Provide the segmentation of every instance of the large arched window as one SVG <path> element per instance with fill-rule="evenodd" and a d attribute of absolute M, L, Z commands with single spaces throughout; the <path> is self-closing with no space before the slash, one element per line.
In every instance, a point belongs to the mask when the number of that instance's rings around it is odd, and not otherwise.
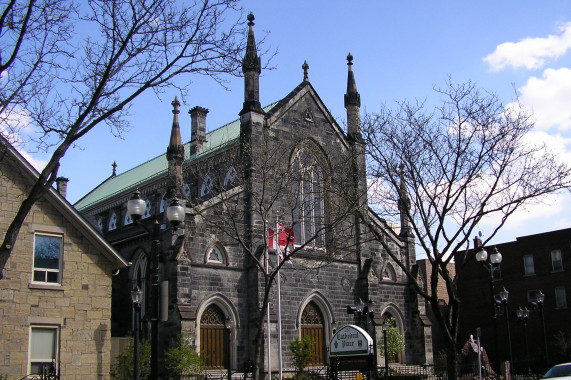
<path fill-rule="evenodd" d="M 293 176 L 297 183 L 294 190 L 296 195 L 296 203 L 294 211 L 294 227 L 295 241 L 297 245 L 306 244 L 310 247 L 319 248 L 324 248 L 324 207 L 323 184 L 323 173 L 321 168 L 317 161 L 305 148 L 298 151 L 293 161 Z"/>
<path fill-rule="evenodd" d="M 312 340 L 311 355 L 311 365 L 321 365 L 325 364 L 326 354 L 326 345 L 324 323 L 323 315 L 316 303 L 312 301 L 307 304 L 303 311 L 301 318 L 301 336 L 302 340 L 306 336 L 310 336 Z"/>
<path fill-rule="evenodd" d="M 222 310 L 216 305 L 212 304 L 203 312 L 200 321 L 200 355 L 206 369 L 220 369 L 227 368 L 227 359 L 228 341 L 226 337 L 225 316 Z"/>

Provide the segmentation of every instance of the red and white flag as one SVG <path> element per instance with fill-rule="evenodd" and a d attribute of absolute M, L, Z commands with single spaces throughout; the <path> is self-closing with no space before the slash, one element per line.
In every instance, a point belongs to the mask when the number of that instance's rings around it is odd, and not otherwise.
<path fill-rule="evenodd" d="M 276 249 L 280 262 L 283 260 L 289 246 L 293 246 L 295 241 L 293 229 L 285 227 L 282 223 L 277 223 L 276 230 L 277 228 L 277 240 L 276 235 L 273 229 L 269 227 L 268 231 L 269 249 Z"/>

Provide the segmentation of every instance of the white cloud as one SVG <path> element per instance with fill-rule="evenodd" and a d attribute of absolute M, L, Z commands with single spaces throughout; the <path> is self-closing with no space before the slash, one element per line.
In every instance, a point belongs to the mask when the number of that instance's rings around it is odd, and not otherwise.
<path fill-rule="evenodd" d="M 20 150 L 19 151 L 19 152 L 34 168 L 40 172 L 47 165 L 47 161 L 37 157 L 35 157 L 24 151 Z"/>
<path fill-rule="evenodd" d="M 518 42 L 506 42 L 497 46 L 494 52 L 483 58 L 484 62 L 489 63 L 491 71 L 499 71 L 509 66 L 516 68 L 520 67 L 524 67 L 528 69 L 537 69 L 542 67 L 548 59 L 556 59 L 564 54 L 571 46 L 571 23 L 567 23 L 560 27 L 561 34 L 557 35 L 550 35 L 544 38 L 526 38 Z"/>
<path fill-rule="evenodd" d="M 530 77 L 525 85 L 518 89 L 520 96 L 520 100 L 525 107 L 533 111 L 537 129 L 546 130 L 556 127 L 560 131 L 571 129 L 571 107 L 569 107 L 569 99 L 571 99 L 571 69 L 565 68 L 559 69 L 546 69 L 541 78 L 534 77 Z"/>

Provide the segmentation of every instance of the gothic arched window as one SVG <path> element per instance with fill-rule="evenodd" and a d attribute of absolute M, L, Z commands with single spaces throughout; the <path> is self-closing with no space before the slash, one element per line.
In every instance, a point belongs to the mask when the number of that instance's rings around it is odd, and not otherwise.
<path fill-rule="evenodd" d="M 310 247 L 319 248 L 323 248 L 325 244 L 324 239 L 324 206 L 323 183 L 324 180 L 322 170 L 316 159 L 305 150 L 299 150 L 296 155 L 293 162 L 293 175 L 296 182 L 296 203 L 294 211 L 294 229 L 295 241 L 297 245 L 306 244 Z"/>
<path fill-rule="evenodd" d="M 108 227 L 108 231 L 111 231 L 116 229 L 117 227 L 117 216 L 115 212 L 113 212 L 109 220 Z"/>
<path fill-rule="evenodd" d="M 200 193 L 200 197 L 202 197 L 209 194 L 211 191 L 213 187 L 213 182 L 210 176 L 207 175 L 204 179 L 202 184 Z"/>

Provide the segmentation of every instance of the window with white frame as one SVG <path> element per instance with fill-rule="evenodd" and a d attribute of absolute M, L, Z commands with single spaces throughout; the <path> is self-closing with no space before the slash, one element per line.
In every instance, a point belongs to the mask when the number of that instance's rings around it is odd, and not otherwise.
<path fill-rule="evenodd" d="M 294 177 L 297 182 L 295 192 L 297 196 L 294 212 L 294 233 L 296 245 L 308 244 L 307 246 L 315 248 L 324 248 L 325 243 L 324 238 L 324 215 L 323 174 L 321 168 L 316 159 L 305 150 L 299 150 L 296 155 L 293 162 L 293 173 Z"/>
<path fill-rule="evenodd" d="M 34 375 L 53 375 L 57 374 L 59 326 L 31 326 L 30 333 L 29 366 L 29 374 Z"/>
<path fill-rule="evenodd" d="M 33 272 L 33 281 L 36 282 L 57 284 L 61 282 L 61 271 L 63 243 L 63 236 L 54 234 L 35 234 L 34 245 Z"/>
<path fill-rule="evenodd" d="M 526 255 L 523 257 L 524 265 L 524 275 L 531 275 L 535 274 L 534 266 L 534 262 L 533 255 Z"/>
<path fill-rule="evenodd" d="M 557 286 L 559 287 L 555 287 L 555 294 L 556 308 L 559 309 L 567 308 L 566 290 L 564 286 Z"/>
<path fill-rule="evenodd" d="M 562 259 L 561 250 L 552 250 L 551 253 L 552 266 L 553 272 L 556 272 L 563 271 L 563 266 Z"/>

